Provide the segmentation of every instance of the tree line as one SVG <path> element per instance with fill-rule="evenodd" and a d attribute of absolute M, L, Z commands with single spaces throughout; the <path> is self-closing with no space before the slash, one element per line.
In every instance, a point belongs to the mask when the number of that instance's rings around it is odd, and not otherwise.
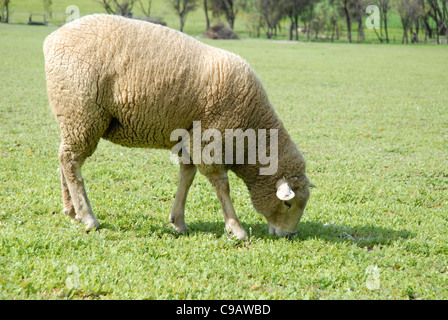
<path fill-rule="evenodd" d="M 195 10 L 201 1 L 202 2 L 208 29 L 209 25 L 209 11 L 216 17 L 224 17 L 232 30 L 239 13 L 244 13 L 248 22 L 250 36 L 260 37 L 263 29 L 266 38 L 275 37 L 279 29 L 281 21 L 289 21 L 289 40 L 298 40 L 302 32 L 308 41 L 311 37 L 318 38 L 319 34 L 324 32 L 329 35 L 330 40 L 340 39 L 344 29 L 348 42 L 353 42 L 352 29 L 356 30 L 358 43 L 365 41 L 364 31 L 367 17 L 366 8 L 371 5 L 375 5 L 378 10 L 378 28 L 373 28 L 379 41 L 389 43 L 388 14 L 394 11 L 399 15 L 403 32 L 402 43 L 427 41 L 435 38 L 438 44 L 443 37 L 448 43 L 448 0 L 200 0 L 169 0 L 177 8 L 182 8 L 184 17 L 190 2 L 189 10 Z"/>
<path fill-rule="evenodd" d="M 379 27 L 373 29 L 379 41 L 389 43 L 388 15 L 393 11 L 399 15 L 403 30 L 402 43 L 427 41 L 434 38 L 438 44 L 443 37 L 448 42 L 448 0 L 166 0 L 171 6 L 179 18 L 181 32 L 183 29 L 189 12 L 200 9 L 204 11 L 206 30 L 210 28 L 210 17 L 225 19 L 230 29 L 234 29 L 236 19 L 241 15 L 244 15 L 250 36 L 259 37 L 264 33 L 265 37 L 269 39 L 275 37 L 280 29 L 280 21 L 289 21 L 289 40 L 298 40 L 301 32 L 308 41 L 311 37 L 318 38 L 320 33 L 328 33 L 331 41 L 341 38 L 342 31 L 345 30 L 348 42 L 353 42 L 352 29 L 356 30 L 358 43 L 365 41 L 364 29 L 367 16 L 366 9 L 369 5 L 375 5 L 378 9 Z M 108 10 L 109 13 L 130 14 L 134 5 L 138 3 L 143 8 L 142 0 L 126 0 L 120 2 L 116 0 L 94 0 L 103 4 L 106 9 L 116 7 L 116 11 Z M 149 9 L 152 0 L 147 0 Z M 124 13 L 123 8 L 129 10 Z"/>
<path fill-rule="evenodd" d="M 390 43 L 389 23 L 388 18 L 392 12 L 396 13 L 400 19 L 402 32 L 402 43 L 427 42 L 429 38 L 438 43 L 444 41 L 448 42 L 448 0 L 165 0 L 179 18 L 181 32 L 184 27 L 189 13 L 196 10 L 203 10 L 205 18 L 205 30 L 209 29 L 211 18 L 225 19 L 230 29 L 234 29 L 236 20 L 244 16 L 250 37 L 259 37 L 274 38 L 281 29 L 280 22 L 288 22 L 288 40 L 298 40 L 304 37 L 308 40 L 312 38 L 326 37 L 332 41 L 346 37 L 348 42 L 354 41 L 353 33 L 357 34 L 356 41 L 361 42 L 365 41 L 366 18 L 371 19 L 366 11 L 367 6 L 375 5 L 378 11 L 376 16 L 379 21 L 374 21 L 378 28 L 373 28 L 379 42 Z M 104 8 L 109 13 L 130 16 L 137 5 L 146 16 L 150 17 L 152 0 L 92 0 Z M 8 22 L 10 0 L 0 0 L 0 21 Z M 51 6 L 52 0 L 42 0 L 47 11 Z"/>

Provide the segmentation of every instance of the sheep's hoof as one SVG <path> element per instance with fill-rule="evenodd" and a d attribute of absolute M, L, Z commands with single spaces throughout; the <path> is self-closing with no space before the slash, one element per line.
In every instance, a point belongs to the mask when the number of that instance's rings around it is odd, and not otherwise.
<path fill-rule="evenodd" d="M 173 228 L 174 228 L 179 235 L 188 235 L 188 229 L 186 225 L 185 224 L 180 226 L 178 226 L 172 223 Z"/>
<path fill-rule="evenodd" d="M 71 221 L 77 221 L 86 225 L 85 230 L 87 232 L 92 231 L 90 230 L 95 230 L 99 228 L 99 223 L 95 217 L 81 217 L 77 215 L 76 215 L 74 219 Z"/>
<path fill-rule="evenodd" d="M 177 231 L 179 237 L 180 236 L 189 236 L 189 230 L 187 229 L 188 230 L 179 231 L 181 232 Z"/>
<path fill-rule="evenodd" d="M 74 209 L 73 207 L 71 208 L 65 208 L 63 209 L 63 213 L 68 216 L 73 220 L 75 220 L 75 218 L 76 214 Z"/>
<path fill-rule="evenodd" d="M 169 220 L 171 224 L 178 234 L 188 234 L 188 229 L 184 221 L 180 221 L 183 220 L 184 219 L 178 219 L 179 221 L 176 221 L 175 215 L 171 213 L 169 217 Z"/>
<path fill-rule="evenodd" d="M 243 241 L 247 239 L 247 234 L 245 230 L 243 229 L 239 229 L 241 230 L 229 230 L 230 234 L 234 237 L 239 240 L 243 240 Z"/>

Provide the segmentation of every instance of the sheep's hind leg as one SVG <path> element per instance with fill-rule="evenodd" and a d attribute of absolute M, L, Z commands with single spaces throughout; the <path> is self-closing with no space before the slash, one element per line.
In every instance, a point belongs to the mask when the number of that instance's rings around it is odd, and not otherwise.
<path fill-rule="evenodd" d="M 169 219 L 175 229 L 178 233 L 182 233 L 187 232 L 187 225 L 186 227 L 184 216 L 186 200 L 189 189 L 194 179 L 197 169 L 195 165 L 191 164 L 186 164 L 180 163 L 179 179 L 178 186 L 173 206 L 170 215 Z"/>
<path fill-rule="evenodd" d="M 75 215 L 76 215 L 75 211 L 68 188 L 66 180 L 63 171 L 62 165 L 60 165 L 61 180 L 62 190 L 63 206 L 63 210 L 64 214 L 68 216 L 73 220 L 75 220 Z"/>
<path fill-rule="evenodd" d="M 86 193 L 83 179 L 81 173 L 81 167 L 84 161 L 91 153 L 91 152 L 86 153 L 75 149 L 73 145 L 66 145 L 62 142 L 59 153 L 59 158 L 66 186 L 69 192 L 71 203 L 73 206 L 75 213 L 74 219 L 82 223 L 86 224 L 86 231 L 99 227 L 99 224 L 93 213 L 91 206 Z M 70 204 L 67 205 L 67 193 L 64 191 L 65 187 L 63 182 L 64 212 L 66 208 L 70 210 Z M 69 210 L 70 215 L 73 219 L 73 214 Z"/>

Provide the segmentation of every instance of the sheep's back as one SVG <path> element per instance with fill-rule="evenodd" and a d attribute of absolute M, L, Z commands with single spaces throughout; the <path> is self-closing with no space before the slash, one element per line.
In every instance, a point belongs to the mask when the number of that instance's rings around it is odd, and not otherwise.
<path fill-rule="evenodd" d="M 92 15 L 77 20 L 62 27 L 47 37 L 44 47 L 49 98 L 55 114 L 67 117 L 76 114 L 108 113 L 113 127 L 106 132 L 105 137 L 115 142 L 130 146 L 170 148 L 175 142 L 170 141 L 170 135 L 173 130 L 181 128 L 190 129 L 194 120 L 203 121 L 203 129 L 213 125 L 220 125 L 227 128 L 242 127 L 240 121 L 245 120 L 245 100 L 252 101 L 256 95 L 264 96 L 264 91 L 247 63 L 237 56 L 220 49 L 213 48 L 175 30 L 146 22 L 106 15 Z M 124 130 L 128 131 L 128 141 L 123 141 L 123 136 L 116 133 Z M 232 118 L 233 123 L 226 123 L 225 115 Z"/>

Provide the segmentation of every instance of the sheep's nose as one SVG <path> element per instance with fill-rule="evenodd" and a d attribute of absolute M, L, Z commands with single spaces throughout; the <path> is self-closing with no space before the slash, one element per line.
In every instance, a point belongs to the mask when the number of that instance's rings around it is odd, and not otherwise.
<path fill-rule="evenodd" d="M 275 226 L 271 224 L 269 224 L 269 233 L 272 235 L 276 235 L 279 237 L 285 237 L 288 239 L 292 239 L 297 230 L 292 231 L 288 231 Z"/>

